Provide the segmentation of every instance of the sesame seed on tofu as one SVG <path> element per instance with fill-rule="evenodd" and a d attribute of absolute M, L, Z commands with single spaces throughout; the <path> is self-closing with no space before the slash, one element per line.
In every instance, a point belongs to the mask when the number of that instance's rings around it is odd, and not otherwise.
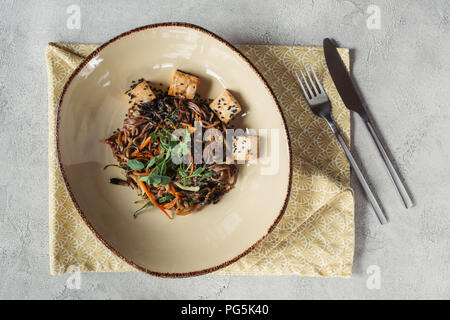
<path fill-rule="evenodd" d="M 155 94 L 153 92 L 150 88 L 150 86 L 148 82 L 143 79 L 139 79 L 138 81 L 131 85 L 130 89 L 126 92 L 125 91 L 125 95 L 127 99 L 129 104 L 133 105 L 137 103 L 137 102 L 142 103 L 150 102 L 151 101 L 156 98 Z"/>
<path fill-rule="evenodd" d="M 257 158 L 259 145 L 259 136 L 233 136 L 233 156 L 235 160 L 240 161 L 245 161 L 254 160 Z"/>
<path fill-rule="evenodd" d="M 187 99 L 193 99 L 195 96 L 197 88 L 200 82 L 200 78 L 190 74 L 177 70 L 176 70 L 173 76 L 171 84 L 168 91 L 168 95 L 176 96 Z"/>
<path fill-rule="evenodd" d="M 210 107 L 219 117 L 223 121 L 221 122 L 227 123 L 235 117 L 237 113 L 241 112 L 241 108 L 238 102 L 232 95 L 228 90 L 224 90 L 216 99 L 211 102 Z"/>

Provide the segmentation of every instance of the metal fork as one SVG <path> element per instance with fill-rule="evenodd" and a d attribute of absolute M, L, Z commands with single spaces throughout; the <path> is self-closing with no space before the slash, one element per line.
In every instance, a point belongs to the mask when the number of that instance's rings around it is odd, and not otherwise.
<path fill-rule="evenodd" d="M 381 224 L 384 224 L 388 222 L 384 213 L 376 198 L 370 188 L 366 180 L 357 163 L 353 157 L 331 116 L 331 104 L 326 93 L 318 79 L 316 74 L 311 66 L 309 66 L 310 72 L 305 66 L 304 68 L 306 76 L 302 70 L 300 70 L 302 80 L 297 72 L 295 72 L 298 82 L 309 105 L 313 113 L 326 121 L 336 137 L 351 165 L 358 179 L 366 194 L 368 199 L 376 214 Z"/>

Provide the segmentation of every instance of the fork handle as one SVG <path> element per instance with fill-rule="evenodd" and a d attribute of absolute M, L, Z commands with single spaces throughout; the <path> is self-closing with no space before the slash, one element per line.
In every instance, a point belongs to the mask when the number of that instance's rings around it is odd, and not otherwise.
<path fill-rule="evenodd" d="M 363 188 L 370 203 L 377 216 L 378 219 L 381 224 L 386 224 L 388 221 L 382 209 L 370 188 L 364 176 L 357 163 L 353 157 L 346 143 L 340 133 L 337 127 L 331 118 L 327 120 L 327 117 L 323 117 L 327 122 L 331 128 L 343 150 L 351 165 L 360 183 Z"/>
<path fill-rule="evenodd" d="M 387 154 L 372 125 L 368 120 L 364 120 L 365 123 L 372 138 L 377 146 L 378 150 L 381 155 L 392 180 L 397 189 L 398 193 L 403 201 L 404 205 L 407 209 L 413 206 L 413 203 L 406 189 L 399 176 Z"/>

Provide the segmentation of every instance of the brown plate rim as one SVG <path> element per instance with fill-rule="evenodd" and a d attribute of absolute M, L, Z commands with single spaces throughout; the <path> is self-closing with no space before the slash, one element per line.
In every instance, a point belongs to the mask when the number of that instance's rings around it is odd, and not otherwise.
<path fill-rule="evenodd" d="M 253 250 L 257 245 L 261 243 L 280 221 L 286 209 L 291 191 L 292 179 L 292 157 L 291 142 L 285 118 L 278 101 L 273 91 L 266 80 L 249 59 L 243 55 L 240 51 L 224 39 L 213 33 L 199 26 L 193 24 L 182 22 L 165 22 L 142 26 L 123 33 L 115 37 L 101 45 L 86 57 L 72 73 L 63 88 L 59 98 L 57 107 L 56 132 L 56 144 L 58 164 L 62 175 L 65 186 L 74 205 L 78 213 L 84 222 L 93 233 L 108 249 L 125 262 L 138 270 L 154 276 L 170 278 L 179 278 L 197 276 L 213 272 L 223 268 L 235 262 Z M 73 79 L 87 63 L 101 51 L 110 44 L 133 33 L 160 27 L 181 27 L 193 29 L 203 33 L 224 44 L 233 51 L 248 64 L 250 68 L 261 80 L 274 101 L 281 116 L 287 139 L 289 158 L 289 170 L 288 185 L 285 198 L 279 214 L 264 236 L 259 239 L 242 253 L 235 257 L 219 265 L 205 269 L 182 273 L 169 273 L 153 271 L 139 265 L 125 257 L 105 240 L 97 232 L 88 220 L 78 203 L 72 191 L 62 163 L 59 134 L 60 114 L 65 94 Z"/>

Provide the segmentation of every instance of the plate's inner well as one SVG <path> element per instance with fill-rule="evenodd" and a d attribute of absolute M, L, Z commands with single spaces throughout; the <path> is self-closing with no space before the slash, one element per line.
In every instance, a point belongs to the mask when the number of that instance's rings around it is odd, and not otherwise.
<path fill-rule="evenodd" d="M 113 41 L 97 53 L 69 82 L 61 101 L 58 124 L 58 148 L 65 181 L 80 212 L 98 235 L 114 251 L 139 268 L 156 273 L 185 273 L 206 272 L 217 266 L 222 266 L 246 252 L 259 240 L 266 235 L 284 209 L 289 188 L 290 158 L 286 132 L 281 114 L 273 97 L 263 81 L 246 60 L 230 47 L 204 31 L 185 26 L 174 26 L 166 25 L 137 31 Z M 270 159 L 240 168 L 239 177 L 235 187 L 216 204 L 207 206 L 200 211 L 190 215 L 169 220 L 155 208 L 135 220 L 131 213 L 138 208 L 135 191 L 109 184 L 108 179 L 115 175 L 120 176 L 119 169 L 102 170 L 105 165 L 114 162 L 108 146 L 103 142 L 116 128 L 120 128 L 128 106 L 122 94 L 133 80 L 143 78 L 163 87 L 168 87 L 175 68 L 197 75 L 202 79 L 198 92 L 203 97 L 214 98 L 225 88 L 231 90 L 242 106 L 244 118 L 236 121 L 236 128 L 242 124 L 257 131 L 266 142 L 262 147 Z"/>

